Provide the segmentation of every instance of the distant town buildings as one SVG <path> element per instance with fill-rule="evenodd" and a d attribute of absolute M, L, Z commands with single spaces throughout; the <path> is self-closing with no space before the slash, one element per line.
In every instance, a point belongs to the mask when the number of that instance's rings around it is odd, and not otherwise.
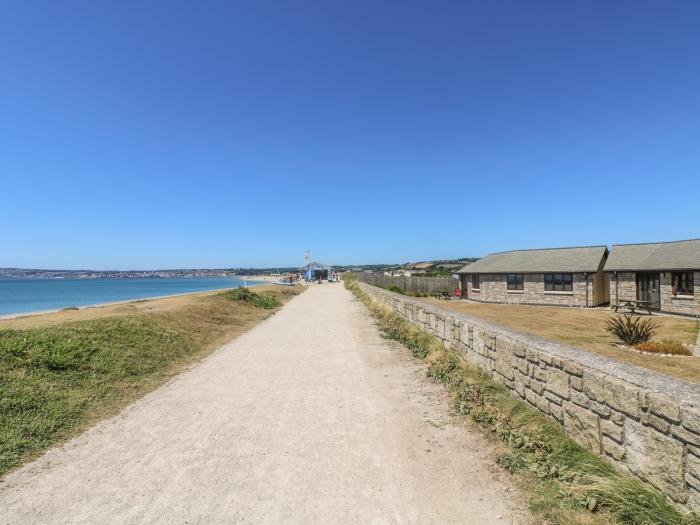
<path fill-rule="evenodd" d="M 9 268 L 0 268 L 0 278 L 10 279 L 14 278 L 29 279 L 95 279 L 118 278 L 162 278 L 185 277 L 221 277 L 234 276 L 235 271 L 224 269 L 192 269 L 158 270 L 111 271 L 73 270 L 52 270 Z"/>

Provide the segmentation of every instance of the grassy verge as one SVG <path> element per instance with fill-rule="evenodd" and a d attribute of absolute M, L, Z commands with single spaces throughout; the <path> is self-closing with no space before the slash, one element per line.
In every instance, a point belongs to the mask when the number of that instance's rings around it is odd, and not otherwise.
<path fill-rule="evenodd" d="M 425 359 L 429 364 L 428 375 L 432 380 L 442 383 L 452 395 L 455 410 L 461 414 L 468 415 L 490 434 L 504 443 L 508 450 L 499 457 L 499 465 L 518 476 L 524 489 L 530 494 L 530 510 L 544 521 L 559 525 L 598 525 L 614 523 L 636 525 L 699 525 L 699 516 L 682 513 L 660 492 L 631 477 L 620 474 L 601 458 L 582 448 L 564 434 L 561 426 L 525 404 L 511 397 L 505 389 L 485 375 L 479 368 L 468 363 L 456 352 L 446 349 L 438 339 L 410 324 L 388 308 L 375 302 L 350 278 L 346 280 L 346 287 L 364 302 L 378 321 L 386 336 L 402 343 L 418 358 Z"/>
<path fill-rule="evenodd" d="M 255 298 L 264 296 L 252 294 L 253 299 L 230 300 L 226 293 L 221 296 L 209 294 L 199 296 L 147 301 L 105 309 L 103 317 L 55 323 L 52 316 L 31 318 L 0 324 L 0 474 L 20 464 L 49 446 L 63 440 L 88 427 L 99 419 L 110 416 L 147 392 L 154 389 L 203 356 L 270 315 L 270 304 L 280 305 L 301 292 L 302 288 L 271 288 L 259 307 Z M 98 312 L 81 312 L 69 314 L 98 316 Z M 114 311 L 127 313 L 109 314 Z"/>

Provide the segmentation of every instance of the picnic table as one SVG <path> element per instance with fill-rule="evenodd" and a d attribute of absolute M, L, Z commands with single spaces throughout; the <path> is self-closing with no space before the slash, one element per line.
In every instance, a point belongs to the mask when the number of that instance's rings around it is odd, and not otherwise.
<path fill-rule="evenodd" d="M 434 293 L 434 296 L 438 298 L 439 299 L 450 299 L 450 297 L 451 295 L 449 291 L 439 291 Z"/>
<path fill-rule="evenodd" d="M 625 309 L 629 311 L 630 314 L 634 315 L 637 310 L 646 310 L 650 316 L 652 313 L 651 304 L 649 301 L 637 300 L 621 300 L 617 302 L 619 303 L 611 306 L 616 313 L 621 309 Z"/>

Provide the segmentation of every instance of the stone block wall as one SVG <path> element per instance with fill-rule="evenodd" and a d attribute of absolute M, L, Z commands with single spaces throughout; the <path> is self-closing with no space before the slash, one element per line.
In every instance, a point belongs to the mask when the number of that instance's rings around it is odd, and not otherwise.
<path fill-rule="evenodd" d="M 608 302 L 609 298 L 605 291 L 605 284 L 602 272 L 588 274 L 588 280 L 584 273 L 573 273 L 573 292 L 559 292 L 545 291 L 544 274 L 529 273 L 524 274 L 523 291 L 507 290 L 507 274 L 480 274 L 480 290 L 474 290 L 471 281 L 471 276 L 467 275 L 467 298 L 478 301 L 485 302 L 523 304 L 534 304 L 583 307 L 594 306 Z"/>
<path fill-rule="evenodd" d="M 441 339 L 445 344 L 457 350 L 509 390 L 511 394 L 562 424 L 567 434 L 583 446 L 605 457 L 615 466 L 636 476 L 659 489 L 680 505 L 700 512 L 700 385 L 667 376 L 564 344 L 512 330 L 426 302 L 360 283 L 360 287 L 377 301 L 391 308 L 407 320 Z"/>
<path fill-rule="evenodd" d="M 636 274 L 633 272 L 617 272 L 617 276 L 608 272 L 607 277 L 609 281 L 610 293 L 610 298 L 611 304 L 617 304 L 621 301 L 628 300 L 636 300 Z"/>
<path fill-rule="evenodd" d="M 700 316 L 700 272 L 694 272 L 694 296 L 673 296 L 672 272 L 661 272 L 660 284 L 661 300 L 661 310 L 663 311 L 687 315 Z"/>

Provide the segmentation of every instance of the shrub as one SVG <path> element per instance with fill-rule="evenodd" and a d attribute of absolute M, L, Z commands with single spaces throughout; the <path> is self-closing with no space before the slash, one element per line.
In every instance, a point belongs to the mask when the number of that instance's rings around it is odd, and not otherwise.
<path fill-rule="evenodd" d="M 265 309 L 271 309 L 281 306 L 281 304 L 275 297 L 259 295 L 247 288 L 241 287 L 224 291 L 216 295 L 224 297 L 230 300 L 243 301 L 256 307 L 259 307 Z"/>
<path fill-rule="evenodd" d="M 653 336 L 658 326 L 652 319 L 643 319 L 638 315 L 618 315 L 615 318 L 609 319 L 607 323 L 606 331 L 623 343 L 630 346 L 648 342 Z"/>
<path fill-rule="evenodd" d="M 674 340 L 664 340 L 661 342 L 657 342 L 657 341 L 641 343 L 634 345 L 634 348 L 644 352 L 664 354 L 683 355 L 692 355 L 692 350 L 682 343 Z"/>
<path fill-rule="evenodd" d="M 394 293 L 404 294 L 404 291 L 399 287 L 395 285 L 390 285 L 385 288 L 389 291 L 396 292 Z"/>

